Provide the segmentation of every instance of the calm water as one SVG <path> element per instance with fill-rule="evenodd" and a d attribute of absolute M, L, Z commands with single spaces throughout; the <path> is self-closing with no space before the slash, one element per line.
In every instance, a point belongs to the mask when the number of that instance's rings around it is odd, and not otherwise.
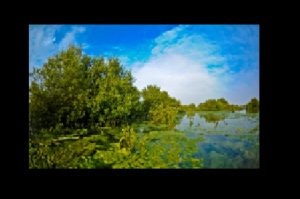
<path fill-rule="evenodd" d="M 205 137 L 204 141 L 198 143 L 199 151 L 195 156 L 204 159 L 204 164 L 205 168 L 259 168 L 259 113 L 251 114 L 247 114 L 242 111 L 233 113 L 229 112 L 202 112 L 191 114 L 187 114 L 182 117 L 181 121 L 177 124 L 176 129 L 182 131 L 189 137 L 193 138 L 194 137 L 201 136 Z"/>

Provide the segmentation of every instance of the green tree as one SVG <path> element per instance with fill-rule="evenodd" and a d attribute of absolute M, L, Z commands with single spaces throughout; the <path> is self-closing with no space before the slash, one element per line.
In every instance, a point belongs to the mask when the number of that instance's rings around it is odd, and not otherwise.
<path fill-rule="evenodd" d="M 30 125 L 36 133 L 42 129 L 53 129 L 57 126 L 63 126 L 67 128 L 83 127 L 83 121 L 86 115 L 86 104 L 85 102 L 87 98 L 86 92 L 89 85 L 86 83 L 87 69 L 87 64 L 82 63 L 82 59 L 87 59 L 82 54 L 81 49 L 71 46 L 68 50 L 64 51 L 57 55 L 48 59 L 47 63 L 45 63 L 41 69 L 35 69 L 31 75 L 33 78 L 29 89 L 30 93 L 30 100 L 29 109 Z"/>
<path fill-rule="evenodd" d="M 174 98 L 169 96 L 169 94 L 165 91 L 161 91 L 159 87 L 155 85 L 148 85 L 147 87 L 142 90 L 141 95 L 142 93 L 144 112 L 145 116 L 144 118 L 151 121 L 155 124 L 164 124 L 168 125 L 169 128 L 173 128 L 176 124 L 177 118 L 177 114 L 179 110 L 180 105 L 180 101 L 179 101 Z"/>
<path fill-rule="evenodd" d="M 199 104 L 198 107 L 199 110 L 206 111 L 215 111 L 230 110 L 232 109 L 231 105 L 228 102 L 228 101 L 223 98 L 219 98 L 221 99 L 209 99 L 204 102 Z"/>
<path fill-rule="evenodd" d="M 246 111 L 249 113 L 255 113 L 259 112 L 259 100 L 258 102 L 257 98 L 252 98 L 251 101 L 246 104 Z"/>
<path fill-rule="evenodd" d="M 130 71 L 125 70 L 119 63 L 118 59 L 113 58 L 109 60 L 108 64 L 105 64 L 104 59 L 102 58 L 98 60 L 96 59 L 93 60 L 94 63 L 91 68 L 91 73 L 90 73 L 93 84 L 91 96 L 88 105 L 91 111 L 91 122 L 93 125 L 97 124 L 101 126 L 111 126 L 113 127 L 130 122 L 136 119 L 141 107 L 139 100 L 140 96 L 139 92 L 136 87 L 133 86 L 134 79 L 133 78 Z"/>
<path fill-rule="evenodd" d="M 135 120 L 141 111 L 140 95 L 138 90 L 133 85 L 134 80 L 130 71 L 123 68 L 118 59 L 112 58 L 106 63 L 102 57 L 96 58 L 92 58 L 83 54 L 81 49 L 71 45 L 67 50 L 49 58 L 47 62 L 39 69 L 35 69 L 31 75 L 32 81 L 29 89 L 30 93 L 29 112 L 30 126 L 33 132 L 38 133 L 45 129 L 51 132 L 61 133 L 65 132 L 68 133 L 76 129 L 100 127 L 110 126 L 113 127 L 129 123 Z"/>
<path fill-rule="evenodd" d="M 154 106 L 161 104 L 166 105 L 176 106 L 180 103 L 174 98 L 171 98 L 166 91 L 161 91 L 159 87 L 155 85 L 149 85 L 141 91 L 145 110 L 147 113 L 151 107 Z"/>

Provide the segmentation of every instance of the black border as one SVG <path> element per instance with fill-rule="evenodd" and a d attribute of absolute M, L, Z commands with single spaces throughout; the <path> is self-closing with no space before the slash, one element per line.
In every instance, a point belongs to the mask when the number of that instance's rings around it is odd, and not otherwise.
<path fill-rule="evenodd" d="M 149 177 L 155 180 L 163 178 L 176 182 L 178 178 L 204 179 L 208 182 L 215 182 L 215 178 L 226 184 L 224 179 L 237 180 L 251 180 L 267 179 L 268 175 L 271 174 L 274 167 L 273 161 L 275 156 L 272 143 L 274 140 L 271 135 L 274 130 L 271 130 L 274 121 L 271 116 L 274 103 L 271 96 L 275 93 L 273 82 L 276 80 L 274 76 L 274 70 L 269 69 L 275 67 L 271 60 L 274 44 L 272 35 L 273 35 L 274 22 L 273 18 L 267 15 L 246 16 L 236 14 L 228 15 L 219 14 L 204 15 L 192 13 L 193 14 L 180 15 L 176 13 L 169 15 L 162 16 L 157 13 L 153 16 L 146 16 L 141 13 L 123 16 L 122 14 L 114 16 L 95 16 L 90 14 L 78 16 L 70 15 L 60 15 L 56 13 L 52 16 L 41 14 L 37 16 L 30 15 L 24 16 L 17 15 L 10 24 L 15 35 L 13 45 L 15 59 L 12 59 L 14 64 L 12 73 L 14 77 L 9 77 L 13 88 L 10 93 L 13 97 L 13 111 L 10 117 L 14 118 L 11 124 L 13 131 L 17 133 L 13 135 L 16 148 L 13 151 L 13 160 L 14 166 L 13 176 L 19 178 L 45 180 L 62 178 L 73 179 L 89 177 L 96 179 L 109 179 L 126 177 L 134 180 L 138 177 L 140 179 L 149 179 Z M 260 121 L 260 141 L 261 145 L 260 154 L 260 169 L 218 169 L 188 170 L 184 169 L 180 170 L 78 170 L 28 170 L 28 137 L 26 133 L 28 128 L 28 32 L 28 24 L 85 24 L 91 24 L 260 24 L 260 102 L 261 106 Z"/>

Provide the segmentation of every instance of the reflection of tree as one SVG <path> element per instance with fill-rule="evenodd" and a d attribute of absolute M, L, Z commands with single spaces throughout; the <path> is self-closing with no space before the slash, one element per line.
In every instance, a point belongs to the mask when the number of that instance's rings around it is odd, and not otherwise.
<path fill-rule="evenodd" d="M 195 114 L 195 112 L 193 111 L 187 111 L 187 116 L 189 119 L 189 127 L 191 128 L 192 127 Z"/>
<path fill-rule="evenodd" d="M 215 125 L 215 127 L 216 129 L 219 124 L 219 121 L 221 121 L 225 120 L 226 116 L 223 114 L 210 113 L 206 113 L 202 114 L 200 112 L 199 116 L 203 118 L 204 118 L 207 123 L 214 123 Z"/>
<path fill-rule="evenodd" d="M 221 121 L 225 119 L 225 116 L 223 115 L 211 113 L 207 113 L 209 114 L 201 114 L 200 117 L 203 117 L 207 123 L 215 123 L 217 127 L 219 121 Z"/>
<path fill-rule="evenodd" d="M 180 123 L 183 118 L 185 115 L 184 111 L 183 113 L 181 113 L 179 112 L 176 116 L 176 123 Z"/>
<path fill-rule="evenodd" d="M 218 120 L 215 124 L 215 129 L 218 125 Z"/>
<path fill-rule="evenodd" d="M 253 119 L 259 119 L 259 113 L 247 113 L 247 117 Z"/>
<path fill-rule="evenodd" d="M 190 129 L 191 128 L 193 124 L 193 120 L 190 119 L 189 124 Z"/>

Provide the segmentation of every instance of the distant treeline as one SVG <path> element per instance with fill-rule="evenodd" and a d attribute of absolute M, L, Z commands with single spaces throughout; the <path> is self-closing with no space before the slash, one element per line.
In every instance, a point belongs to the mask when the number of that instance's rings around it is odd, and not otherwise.
<path fill-rule="evenodd" d="M 245 110 L 250 113 L 260 112 L 259 111 L 259 101 L 255 98 L 251 99 L 251 101 L 244 105 L 240 105 L 230 104 L 226 99 L 222 98 L 218 99 L 209 99 L 202 103 L 201 103 L 197 106 L 193 103 L 192 103 L 188 105 L 182 105 L 181 108 L 182 111 L 189 111 L 193 110 L 200 111 L 234 111 Z"/>

